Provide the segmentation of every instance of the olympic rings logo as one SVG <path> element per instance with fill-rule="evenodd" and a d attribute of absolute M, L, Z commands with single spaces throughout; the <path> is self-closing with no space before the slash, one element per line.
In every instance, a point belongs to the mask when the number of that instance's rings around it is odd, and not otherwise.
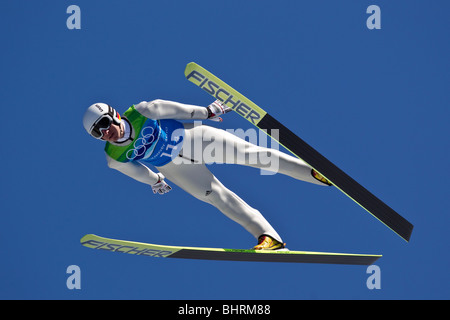
<path fill-rule="evenodd" d="M 155 128 L 147 126 L 141 130 L 141 137 L 135 140 L 133 145 L 134 149 L 128 150 L 126 154 L 127 159 L 131 161 L 136 159 L 140 159 L 144 157 L 149 147 L 151 147 L 155 141 L 156 138 L 155 133 Z M 156 132 L 156 136 L 157 134 L 159 132 Z"/>

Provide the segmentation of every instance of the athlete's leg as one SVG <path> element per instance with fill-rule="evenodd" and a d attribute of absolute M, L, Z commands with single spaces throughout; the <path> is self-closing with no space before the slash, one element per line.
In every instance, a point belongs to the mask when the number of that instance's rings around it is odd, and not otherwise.
<path fill-rule="evenodd" d="M 199 162 L 208 163 L 214 163 L 241 164 L 287 175 L 296 179 L 323 186 L 327 184 L 321 182 L 312 176 L 312 168 L 301 159 L 294 157 L 275 149 L 271 149 L 258 146 L 238 137 L 227 131 L 204 125 L 195 126 L 185 125 L 187 138 L 183 147 L 183 155 Z"/>
<path fill-rule="evenodd" d="M 264 234 L 269 235 L 282 243 L 282 239 L 274 229 L 258 210 L 251 207 L 238 196 L 223 185 L 208 169 L 205 164 L 198 163 L 178 164 L 172 162 L 164 166 L 158 168 L 163 175 L 169 180 L 184 190 L 198 199 L 211 204 L 221 211 L 225 215 L 242 226 L 256 238 Z"/>

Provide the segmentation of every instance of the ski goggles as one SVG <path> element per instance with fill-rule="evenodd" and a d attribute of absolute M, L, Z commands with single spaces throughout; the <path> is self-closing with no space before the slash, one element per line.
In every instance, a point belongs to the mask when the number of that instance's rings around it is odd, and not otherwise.
<path fill-rule="evenodd" d="M 92 129 L 90 134 L 95 138 L 97 139 L 101 139 L 104 135 L 103 131 L 107 130 L 110 128 L 113 121 L 111 117 L 108 115 L 104 115 L 95 123 Z"/>
<path fill-rule="evenodd" d="M 114 121 L 114 116 L 120 117 L 117 113 L 112 107 L 108 106 L 109 108 L 108 113 L 100 117 L 93 125 L 90 133 L 93 137 L 97 139 L 101 139 L 104 135 L 104 131 L 108 130 L 111 126 Z"/>

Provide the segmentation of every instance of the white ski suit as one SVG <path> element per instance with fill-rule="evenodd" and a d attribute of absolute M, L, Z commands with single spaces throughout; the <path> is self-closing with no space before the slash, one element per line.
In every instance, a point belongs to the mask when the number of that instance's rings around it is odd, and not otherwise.
<path fill-rule="evenodd" d="M 256 238 L 264 234 L 268 235 L 281 242 L 281 237 L 257 209 L 251 207 L 237 195 L 224 186 L 207 168 L 206 163 L 213 163 L 240 164 L 276 172 L 304 181 L 319 185 L 326 185 L 315 179 L 311 173 L 312 168 L 303 161 L 274 149 L 270 149 L 258 146 L 236 136 L 229 132 L 206 125 L 198 125 L 194 123 L 183 123 L 184 129 L 184 141 L 177 157 L 165 165 L 156 167 L 166 178 L 199 200 L 209 203 L 215 207 L 228 217 L 242 226 Z M 143 101 L 134 107 L 139 113 L 147 118 L 157 120 L 163 119 L 186 120 L 204 120 L 208 118 L 207 108 L 198 106 L 163 100 L 154 100 L 150 102 Z M 109 167 L 115 169 L 136 180 L 149 185 L 153 185 L 158 182 L 159 178 L 158 174 L 149 169 L 146 164 L 140 161 L 118 162 L 106 154 Z M 275 161 L 277 166 L 268 165 L 267 158 Z M 130 128 L 125 126 L 125 136 Z"/>

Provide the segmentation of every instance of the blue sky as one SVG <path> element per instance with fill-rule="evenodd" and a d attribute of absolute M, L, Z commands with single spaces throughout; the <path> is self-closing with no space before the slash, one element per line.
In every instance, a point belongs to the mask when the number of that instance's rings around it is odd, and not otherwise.
<path fill-rule="evenodd" d="M 0 267 L 0 299 L 446 299 L 450 298 L 449 279 L 449 149 L 449 9 L 449 1 L 243 1 L 2 1 L 0 5 L 0 99 L 4 116 L 2 127 L 3 145 L 0 212 L 2 217 L 0 240 L 4 260 Z M 205 67 L 250 98 L 415 225 L 411 243 L 407 243 L 334 188 L 320 188 L 279 175 L 262 177 L 258 170 L 232 165 L 215 165 L 210 168 L 223 183 L 267 216 L 292 250 L 300 250 L 384 254 L 377 263 L 381 271 L 381 290 L 369 290 L 366 286 L 367 275 L 365 266 L 349 266 L 231 262 L 163 259 L 99 252 L 82 247 L 78 241 L 84 234 L 93 233 L 108 237 L 160 244 L 234 248 L 249 248 L 255 244 L 254 238 L 209 205 L 199 202 L 173 185 L 173 191 L 165 196 L 154 196 L 150 188 L 107 168 L 102 144 L 86 135 L 81 120 L 86 107 L 101 100 L 124 112 L 132 103 L 159 98 L 206 106 L 212 98 L 184 78 L 184 66 L 192 60 Z M 367 6 L 374 4 L 381 8 L 381 30 L 369 30 L 366 26 Z M 81 8 L 81 30 L 68 30 L 66 8 L 74 3 Z M 66 267 L 77 264 L 81 270 L 81 290 L 68 290 Z M 224 129 L 251 128 L 251 124 L 235 114 L 228 114 L 222 124 L 210 124 Z"/>

